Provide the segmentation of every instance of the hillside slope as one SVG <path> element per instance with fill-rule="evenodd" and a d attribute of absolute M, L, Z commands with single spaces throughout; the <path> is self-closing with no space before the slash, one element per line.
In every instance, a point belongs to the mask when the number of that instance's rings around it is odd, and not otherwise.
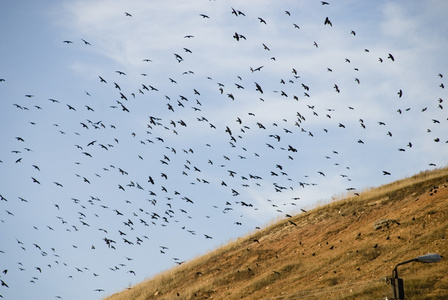
<path fill-rule="evenodd" d="M 234 241 L 212 252 L 158 275 L 127 290 L 110 296 L 108 300 L 133 299 L 319 299 L 383 299 L 392 295 L 385 276 L 390 276 L 393 267 L 398 263 L 428 253 L 436 252 L 444 257 L 440 263 L 433 264 L 411 263 L 399 267 L 399 275 L 403 280 L 407 299 L 448 299 L 448 245 L 446 237 L 448 233 L 448 168 L 423 173 L 349 197 L 286 219 Z"/>

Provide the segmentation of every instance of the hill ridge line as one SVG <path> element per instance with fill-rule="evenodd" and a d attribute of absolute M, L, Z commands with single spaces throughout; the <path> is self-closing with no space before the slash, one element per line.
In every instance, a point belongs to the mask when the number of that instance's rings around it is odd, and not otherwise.
<path fill-rule="evenodd" d="M 448 258 L 448 247 L 445 236 L 448 232 L 448 168 L 424 172 L 375 188 L 366 189 L 357 196 L 352 195 L 275 222 L 228 243 L 214 250 L 157 275 L 129 289 L 105 298 L 111 300 L 132 299 L 303 299 L 308 291 L 310 299 L 318 296 L 317 291 L 331 291 L 324 296 L 331 299 L 378 299 L 390 296 L 390 289 L 385 280 L 396 263 L 419 255 L 436 252 Z M 442 274 L 448 273 L 448 264 L 444 260 L 438 264 L 417 264 L 403 266 L 400 272 L 405 280 L 406 295 L 422 299 L 440 299 L 448 296 L 448 278 Z M 382 227 L 375 226 L 376 221 L 386 220 Z M 372 284 L 363 285 L 364 281 Z"/>

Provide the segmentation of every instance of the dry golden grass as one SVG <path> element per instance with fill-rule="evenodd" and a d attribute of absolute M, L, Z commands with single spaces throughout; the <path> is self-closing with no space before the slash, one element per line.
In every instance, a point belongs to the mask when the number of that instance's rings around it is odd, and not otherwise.
<path fill-rule="evenodd" d="M 448 230 L 448 168 L 425 172 L 376 188 L 364 191 L 358 196 L 350 196 L 281 221 L 225 245 L 216 250 L 156 276 L 125 291 L 109 296 L 109 300 L 133 299 L 137 300 L 158 299 L 380 299 L 391 295 L 390 286 L 386 284 L 385 277 L 390 275 L 396 263 L 427 253 L 437 252 L 446 258 L 437 264 L 424 264 L 414 263 L 401 266 L 398 271 L 404 282 L 407 299 L 448 299 L 448 262 L 448 245 L 446 237 Z M 382 219 L 397 220 L 380 229 L 374 229 L 375 222 Z"/>

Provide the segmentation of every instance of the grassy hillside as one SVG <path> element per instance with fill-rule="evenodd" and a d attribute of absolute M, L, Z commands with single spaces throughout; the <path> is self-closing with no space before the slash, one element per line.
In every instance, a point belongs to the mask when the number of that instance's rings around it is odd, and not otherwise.
<path fill-rule="evenodd" d="M 125 291 L 109 296 L 108 300 L 133 299 L 383 299 L 392 295 L 386 279 L 397 263 L 425 254 L 435 252 L 445 257 L 438 264 L 409 263 L 398 268 L 398 272 L 404 283 L 407 299 L 448 299 L 448 188 L 448 168 L 423 173 L 346 198 L 281 221 L 228 244 L 208 254 L 188 262 L 156 276 Z"/>

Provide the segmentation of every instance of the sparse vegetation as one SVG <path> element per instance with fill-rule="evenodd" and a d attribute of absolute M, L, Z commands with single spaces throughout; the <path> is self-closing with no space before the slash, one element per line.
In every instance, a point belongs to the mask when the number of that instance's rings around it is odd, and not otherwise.
<path fill-rule="evenodd" d="M 369 189 L 357 196 L 350 196 L 278 222 L 223 246 L 216 250 L 156 276 L 123 292 L 109 296 L 108 300 L 136 299 L 324 299 L 381 299 L 391 295 L 391 287 L 385 283 L 396 263 L 427 253 L 436 252 L 445 257 L 440 264 L 424 264 L 414 263 L 400 267 L 399 274 L 404 280 L 407 299 L 448 299 L 448 261 L 448 245 L 446 236 L 448 232 L 448 169 L 440 169 L 426 172 L 376 188 Z M 382 219 L 391 221 L 379 227 L 374 224 Z"/>

